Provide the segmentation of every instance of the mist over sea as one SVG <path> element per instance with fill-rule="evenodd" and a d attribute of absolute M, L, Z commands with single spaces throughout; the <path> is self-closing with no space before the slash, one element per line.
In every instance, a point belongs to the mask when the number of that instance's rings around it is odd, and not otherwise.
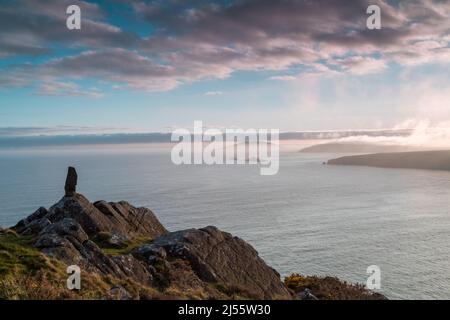
<path fill-rule="evenodd" d="M 381 292 L 390 298 L 449 299 L 450 295 L 450 172 L 321 165 L 323 161 L 340 156 L 336 154 L 298 153 L 299 147 L 282 148 L 279 174 L 272 176 L 261 176 L 258 167 L 245 165 L 211 166 L 195 165 L 175 166 L 170 159 L 170 145 L 159 143 L 150 144 L 91 146 L 58 146 L 0 149 L 0 226 L 9 227 L 41 206 L 50 206 L 62 197 L 66 170 L 69 165 L 76 167 L 79 175 L 78 191 L 93 201 L 101 199 L 111 201 L 125 200 L 135 205 L 151 208 L 170 231 L 214 225 L 244 239 L 254 246 L 265 261 L 284 276 L 291 273 L 332 275 L 348 281 L 365 283 L 367 266 L 378 265 L 381 269 Z"/>

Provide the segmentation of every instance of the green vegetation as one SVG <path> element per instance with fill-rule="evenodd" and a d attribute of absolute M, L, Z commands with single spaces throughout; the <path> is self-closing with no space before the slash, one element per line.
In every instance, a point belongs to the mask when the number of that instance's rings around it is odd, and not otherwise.
<path fill-rule="evenodd" d="M 300 293 L 306 289 L 312 290 L 310 292 L 320 300 L 367 300 L 382 299 L 385 297 L 380 294 L 367 290 L 362 284 L 350 284 L 337 278 L 333 277 L 303 276 L 298 274 L 293 274 L 285 278 L 284 282 L 287 287 L 296 293 Z"/>
<path fill-rule="evenodd" d="M 120 286 L 126 289 L 133 299 L 157 297 L 162 295 L 152 288 L 141 285 L 129 279 L 119 279 L 109 276 L 104 276 L 94 273 L 83 272 L 82 287 L 80 291 L 71 291 L 67 289 L 66 284 L 67 277 L 66 270 L 67 266 L 59 261 L 49 258 L 31 246 L 32 239 L 17 235 L 13 230 L 7 230 L 0 234 L 0 300 L 6 299 L 10 300 L 23 299 L 39 300 L 58 299 L 114 299 L 119 298 L 109 291 L 113 287 Z M 126 248 L 131 248 L 134 243 Z"/>
<path fill-rule="evenodd" d="M 65 284 L 65 266 L 58 261 L 50 259 L 31 246 L 32 238 L 18 236 L 13 230 L 6 230 L 0 236 L 0 299 L 47 299 L 52 297 L 56 294 L 60 293 Z M 65 291 L 65 295 L 60 295 L 66 299 L 71 295 Z M 61 279 L 61 281 L 56 280 Z"/>
<path fill-rule="evenodd" d="M 234 300 L 260 299 L 264 298 L 260 296 L 256 293 L 251 292 L 245 288 L 244 288 L 240 286 L 229 286 L 225 284 L 221 283 L 214 284 L 214 286 L 219 292 L 220 292 L 224 294 Z"/>
<path fill-rule="evenodd" d="M 148 286 L 143 285 L 131 279 L 119 279 L 112 276 L 103 276 L 97 273 L 83 272 L 81 290 L 69 291 L 66 286 L 67 276 L 65 264 L 57 260 L 48 257 L 32 247 L 33 239 L 29 237 L 20 236 L 11 230 L 0 230 L 0 300 L 39 300 L 74 299 L 122 299 L 111 289 L 115 287 L 123 287 L 129 294 L 131 299 L 177 299 L 183 297 L 193 299 L 207 298 L 206 294 L 201 290 L 192 290 L 187 293 L 175 286 L 167 290 L 161 290 Z M 120 248 L 102 247 L 105 253 L 113 255 L 127 254 L 137 247 L 152 240 L 147 238 L 138 238 L 133 241 L 128 242 L 125 247 Z"/>
<path fill-rule="evenodd" d="M 138 237 L 130 241 L 125 242 L 124 244 L 120 246 L 110 243 L 111 235 L 105 232 L 101 232 L 97 238 L 95 242 L 102 250 L 106 254 L 114 256 L 119 255 L 123 255 L 131 253 L 135 249 L 142 245 L 148 243 L 152 243 L 153 239 L 146 237 Z"/>
<path fill-rule="evenodd" d="M 157 261 L 153 266 L 157 272 L 154 280 L 161 285 L 150 286 L 143 285 L 131 279 L 118 279 L 112 276 L 103 276 L 97 273 L 83 272 L 82 287 L 80 291 L 69 291 L 66 286 L 67 275 L 66 270 L 66 265 L 61 262 L 46 256 L 31 246 L 34 240 L 30 237 L 18 236 L 13 230 L 0 230 L 0 299 L 122 299 L 112 288 L 121 287 L 125 289 L 131 299 L 204 299 L 212 297 L 219 299 L 259 299 L 258 295 L 238 286 L 227 286 L 223 284 L 208 284 L 204 286 L 198 283 L 197 277 L 187 263 L 181 260 L 172 262 L 177 265 L 177 274 L 173 275 L 163 262 Z M 347 299 L 382 299 L 383 296 L 365 289 L 362 285 L 349 284 L 333 277 L 302 276 L 296 273 L 284 279 L 284 284 L 295 293 L 299 293 L 306 289 L 310 289 L 317 298 L 326 300 Z M 141 237 L 127 243 L 122 247 L 113 247 L 106 245 L 111 237 L 107 234 L 103 234 L 98 242 L 102 244 L 102 249 L 106 254 L 113 255 L 128 254 L 140 245 L 151 242 L 151 239 Z"/>
<path fill-rule="evenodd" d="M 34 274 L 39 270 L 45 267 L 48 267 L 48 259 L 37 250 L 30 245 L 30 238 L 19 237 L 13 230 L 7 230 L 4 235 L 0 235 L 0 276 L 6 276 L 10 274 L 27 274 L 29 273 Z"/>

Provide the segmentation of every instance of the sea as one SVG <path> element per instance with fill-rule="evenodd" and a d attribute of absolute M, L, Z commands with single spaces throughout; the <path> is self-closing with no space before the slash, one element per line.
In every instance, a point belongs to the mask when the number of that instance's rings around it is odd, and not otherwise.
<path fill-rule="evenodd" d="M 450 172 L 323 165 L 327 160 L 341 155 L 326 153 L 300 153 L 298 147 L 281 148 L 279 173 L 272 176 L 261 176 L 258 165 L 174 165 L 170 157 L 170 146 L 160 143 L 147 144 L 29 147 L 0 149 L 0 226 L 7 227 L 13 225 L 42 206 L 49 207 L 63 197 L 65 177 L 68 165 L 76 167 L 78 174 L 78 191 L 93 202 L 97 200 L 117 201 L 125 200 L 136 206 L 149 207 L 170 231 L 214 225 L 250 243 L 264 260 L 284 277 L 293 273 L 324 276 L 335 276 L 345 281 L 366 284 L 369 266 L 377 266 L 380 271 L 380 287 L 377 291 L 392 299 L 450 299 Z"/>

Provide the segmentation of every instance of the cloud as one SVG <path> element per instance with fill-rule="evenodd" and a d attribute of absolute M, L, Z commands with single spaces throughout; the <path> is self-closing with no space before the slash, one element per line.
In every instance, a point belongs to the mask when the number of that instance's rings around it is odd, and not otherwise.
<path fill-rule="evenodd" d="M 74 47 L 89 47 L 93 48 L 114 47 L 131 47 L 138 43 L 138 37 L 133 34 L 124 32 L 119 28 L 104 22 L 105 15 L 99 5 L 84 1 L 75 1 L 80 7 L 82 15 L 82 30 L 68 30 L 66 26 L 66 8 L 75 2 L 70 0 L 24 0 L 8 1 L 0 9 L 0 20 L 2 24 L 0 31 L 0 39 L 2 39 L 2 46 L 0 46 L 0 57 L 4 57 L 20 55 L 40 55 L 50 53 L 55 43 L 63 45 L 69 48 Z"/>
<path fill-rule="evenodd" d="M 59 96 L 85 96 L 95 98 L 99 98 L 103 96 L 103 95 L 98 89 L 94 88 L 86 89 L 82 89 L 78 84 L 71 82 L 48 81 L 41 84 L 37 93 L 38 95 Z"/>
<path fill-rule="evenodd" d="M 281 81 L 292 81 L 297 79 L 296 77 L 287 75 L 283 75 L 285 76 L 273 76 L 269 78 L 270 80 Z"/>
<path fill-rule="evenodd" d="M 54 127 L 0 127 L 0 138 L 9 137 L 28 137 L 37 136 L 35 137 L 44 136 L 66 135 L 69 136 L 75 135 L 98 134 L 111 134 L 123 132 L 128 132 L 130 128 L 108 127 L 99 127 L 77 126 L 56 126 Z"/>
<path fill-rule="evenodd" d="M 106 14 L 99 5 L 84 1 L 78 1 L 82 9 L 82 30 L 75 32 L 65 29 L 65 7 L 73 2 L 68 0 L 20 0 L 21 10 L 15 10 L 12 4 L 0 8 L 0 22 L 2 20 L 0 57 L 23 55 L 49 55 L 53 47 L 59 45 L 76 51 L 56 59 L 44 59 L 33 64 L 11 65 L 3 68 L 0 77 L 0 86 L 36 86 L 40 92 L 73 94 L 77 89 L 60 88 L 50 90 L 43 88 L 46 78 L 58 79 L 64 83 L 71 83 L 84 79 L 104 82 L 115 88 L 128 88 L 145 91 L 165 91 L 173 89 L 182 84 L 203 79 L 223 79 L 238 71 L 290 71 L 292 67 L 302 66 L 303 73 L 298 76 L 350 74 L 355 76 L 383 72 L 390 64 L 413 65 L 450 62 L 450 3 L 437 0 L 398 1 L 395 5 L 386 0 L 366 0 L 358 1 L 336 0 L 298 1 L 247 0 L 226 2 L 220 1 L 137 1 L 130 4 L 134 10 L 134 19 L 145 21 L 152 26 L 153 33 L 146 37 L 124 30 L 107 22 Z M 366 10 L 369 4 L 378 4 L 382 10 L 382 30 L 368 30 L 366 26 Z M 272 76 L 270 80 L 289 81 L 294 76 Z"/>
<path fill-rule="evenodd" d="M 296 64 L 308 65 L 320 61 L 345 57 L 350 51 L 355 56 L 367 57 L 371 55 L 383 53 L 382 59 L 407 63 L 408 57 L 412 60 L 418 60 L 410 52 L 417 52 L 417 43 L 421 41 L 434 41 L 434 47 L 421 46 L 420 55 L 424 62 L 443 61 L 450 61 L 446 55 L 449 46 L 450 16 L 450 7 L 442 1 L 421 0 L 417 1 L 399 1 L 398 6 L 391 6 L 385 1 L 348 1 L 342 0 L 290 1 L 248 0 L 234 3 L 230 5 L 208 4 L 199 5 L 193 9 L 184 4 L 172 5 L 168 6 L 155 2 L 136 6 L 138 12 L 157 25 L 168 33 L 176 33 L 177 37 L 165 37 L 164 34 L 149 38 L 146 44 L 149 50 L 176 50 L 180 60 L 201 61 L 212 64 L 224 63 L 232 69 L 283 69 Z M 366 9 L 369 4 L 379 4 L 382 10 L 382 30 L 367 30 L 366 25 Z M 371 60 L 372 65 L 354 69 L 361 74 L 365 69 L 372 73 L 374 69 L 382 68 L 382 63 Z"/>
<path fill-rule="evenodd" d="M 110 49 L 112 50 L 94 51 L 88 51 L 78 55 L 57 59 L 51 60 L 41 65 L 32 65 L 28 64 L 11 69 L 9 73 L 0 75 L 0 83 L 4 83 L 9 81 L 20 84 L 28 81 L 29 84 L 36 80 L 34 77 L 29 77 L 31 73 L 41 80 L 34 84 L 39 88 L 39 93 L 47 93 L 53 95 L 61 95 L 65 93 L 72 95 L 78 92 L 85 96 L 85 93 L 80 91 L 72 82 L 68 82 L 64 79 L 85 79 L 87 78 L 119 84 L 116 88 L 128 88 L 146 91 L 164 91 L 172 89 L 177 86 L 178 82 L 177 78 L 182 78 L 183 74 L 178 74 L 173 67 L 156 64 L 146 57 L 140 55 L 135 52 L 122 49 Z M 10 77 L 5 80 L 5 76 Z"/>
<path fill-rule="evenodd" d="M 352 57 L 332 60 L 328 63 L 339 67 L 341 71 L 348 72 L 352 74 L 359 75 L 369 74 L 374 73 L 378 73 L 384 71 L 387 67 L 386 61 L 369 57 L 356 56 Z"/>
<path fill-rule="evenodd" d="M 217 96 L 225 94 L 221 91 L 210 91 L 208 92 L 207 92 L 203 95 L 208 96 Z"/>
<path fill-rule="evenodd" d="M 429 119 L 423 118 L 425 119 L 409 119 L 393 127 L 397 130 L 407 129 L 411 130 L 411 134 L 404 136 L 387 136 L 383 135 L 375 136 L 370 136 L 364 135 L 341 138 L 336 140 L 337 142 L 366 143 L 384 145 L 404 146 L 421 148 L 434 149 L 440 148 L 445 149 L 450 148 L 450 122 L 433 122 Z"/>

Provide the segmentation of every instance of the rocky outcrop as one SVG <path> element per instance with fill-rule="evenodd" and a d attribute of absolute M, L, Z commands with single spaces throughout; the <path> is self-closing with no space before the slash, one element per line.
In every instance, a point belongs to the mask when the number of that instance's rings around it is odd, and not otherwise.
<path fill-rule="evenodd" d="M 89 271 L 113 275 L 120 278 L 131 277 L 142 283 L 150 283 L 151 275 L 144 263 L 136 259 L 130 254 L 114 256 L 108 255 L 98 246 L 100 241 L 117 248 L 126 247 L 129 242 L 141 237 L 149 241 L 167 232 L 152 212 L 145 208 L 136 208 L 125 202 L 115 203 L 98 202 L 92 205 L 83 195 L 76 194 L 72 197 L 64 197 L 56 204 L 49 209 L 40 208 L 33 214 L 19 222 L 13 229 L 21 235 L 34 236 L 34 246 L 47 255 L 70 265 L 75 264 Z"/>
<path fill-rule="evenodd" d="M 65 196 L 49 209 L 41 208 L 11 228 L 20 235 L 26 235 L 32 238 L 33 246 L 48 256 L 63 262 L 68 265 L 78 265 L 84 270 L 105 275 L 110 275 L 120 279 L 131 279 L 138 283 L 156 288 L 161 292 L 168 292 L 172 295 L 190 297 L 189 292 L 196 292 L 195 296 L 207 299 L 221 299 L 233 297 L 268 299 L 291 299 L 292 295 L 282 282 L 278 273 L 267 265 L 258 255 L 255 249 L 243 240 L 214 227 L 168 232 L 149 209 L 135 207 L 123 201 L 117 203 L 101 201 L 92 203 L 81 194 L 75 193 L 70 196 Z M 110 296 L 128 297 L 122 288 L 113 288 Z M 118 250 L 112 254 L 109 249 Z M 135 245 L 128 250 L 131 244 Z"/>
<path fill-rule="evenodd" d="M 156 264 L 172 268 L 171 263 L 177 259 L 187 261 L 199 279 L 206 282 L 226 285 L 227 287 L 245 291 L 250 296 L 261 299 L 286 299 L 292 296 L 280 280 L 280 275 L 262 260 L 255 249 L 243 240 L 228 233 L 221 231 L 215 227 L 210 226 L 202 229 L 191 229 L 170 233 L 157 238 L 150 244 L 142 246 L 135 250 L 134 254 L 144 260 L 150 265 Z"/>
<path fill-rule="evenodd" d="M 76 194 L 71 197 L 64 197 L 49 209 L 41 208 L 28 217 L 22 220 L 14 227 L 19 233 L 28 234 L 34 234 L 50 224 L 56 223 L 68 218 L 72 219 L 80 225 L 89 237 L 96 238 L 100 233 L 109 234 L 112 241 L 119 244 L 133 239 L 137 237 L 155 238 L 163 234 L 167 233 L 167 231 L 158 220 L 151 210 L 144 208 L 136 208 L 126 202 L 110 203 L 104 201 L 100 201 L 92 204 L 81 194 Z"/>
<path fill-rule="evenodd" d="M 127 202 L 123 201 L 117 203 L 111 202 L 99 201 L 94 203 L 95 208 L 108 218 L 112 225 L 111 226 L 110 231 L 114 236 L 128 238 L 142 237 L 155 238 L 168 232 L 162 224 L 161 224 L 152 211 L 146 208 L 136 208 Z"/>

